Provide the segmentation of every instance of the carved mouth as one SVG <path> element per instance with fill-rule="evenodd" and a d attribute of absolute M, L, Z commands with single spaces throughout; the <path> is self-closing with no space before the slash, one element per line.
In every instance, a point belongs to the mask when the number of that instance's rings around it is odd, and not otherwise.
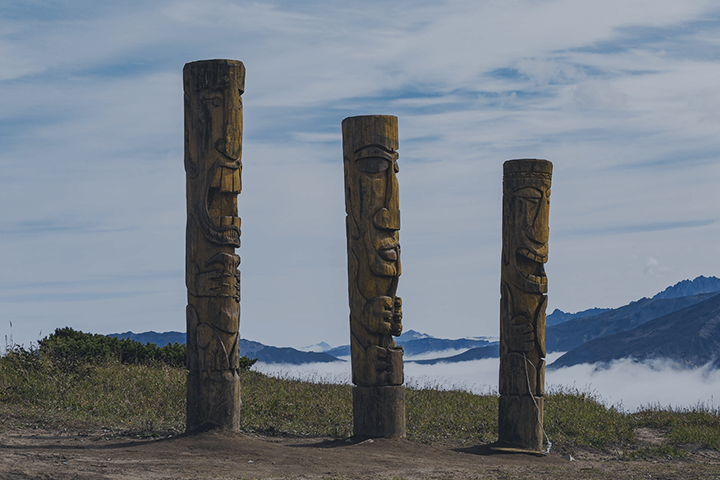
<path fill-rule="evenodd" d="M 547 262 L 547 256 L 540 255 L 526 248 L 521 248 L 516 251 L 516 268 L 523 278 L 524 278 L 529 282 L 540 286 L 547 285 L 547 279 L 543 264 Z"/>
<path fill-rule="evenodd" d="M 225 165 L 221 163 L 214 168 L 210 179 L 206 200 L 205 211 L 201 211 L 198 218 L 205 236 L 214 242 L 223 245 L 232 245 L 238 248 L 240 243 L 241 222 L 238 216 L 237 201 L 237 195 L 241 189 L 241 172 L 239 165 L 231 164 Z"/>
<path fill-rule="evenodd" d="M 391 245 L 386 245 L 378 249 L 378 255 L 382 258 L 387 261 L 394 262 L 398 260 L 399 256 L 399 251 L 400 249 L 399 244 L 389 244 Z"/>
<path fill-rule="evenodd" d="M 219 166 L 215 169 L 208 193 L 208 210 L 211 220 L 215 227 L 220 230 L 234 226 L 240 229 L 240 219 L 237 215 L 237 195 L 241 190 L 241 183 L 240 170 L 236 168 L 231 168 Z"/>

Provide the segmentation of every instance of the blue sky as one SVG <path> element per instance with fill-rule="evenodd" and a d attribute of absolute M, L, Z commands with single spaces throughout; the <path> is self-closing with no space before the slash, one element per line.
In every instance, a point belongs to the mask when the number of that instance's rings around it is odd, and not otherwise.
<path fill-rule="evenodd" d="M 0 333 L 26 345 L 65 325 L 95 333 L 184 330 L 186 297 L 184 282 L 185 174 L 183 168 L 182 66 L 189 61 L 224 57 L 243 61 L 247 69 L 244 115 L 243 190 L 238 202 L 243 224 L 241 334 L 247 338 L 274 345 L 347 344 L 349 336 L 340 122 L 347 116 L 388 113 L 399 117 L 403 274 L 397 291 L 403 298 L 405 328 L 449 338 L 498 334 L 502 163 L 509 158 L 545 158 L 555 163 L 550 215 L 549 308 L 567 311 L 620 306 L 688 278 L 720 274 L 720 91 L 720 8 L 710 1 L 490 1 L 302 2 L 188 1 L 120 2 L 36 0 L 0 5 L 0 278 Z"/>

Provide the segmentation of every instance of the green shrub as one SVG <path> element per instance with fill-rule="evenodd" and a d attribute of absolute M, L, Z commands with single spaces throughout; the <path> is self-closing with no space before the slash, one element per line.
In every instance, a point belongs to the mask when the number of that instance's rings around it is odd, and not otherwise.
<path fill-rule="evenodd" d="M 119 339 L 114 337 L 97 334 L 90 334 L 76 331 L 69 327 L 58 329 L 53 333 L 39 342 L 39 353 L 50 359 L 60 368 L 71 370 L 84 363 L 101 362 L 111 359 L 116 359 L 125 364 L 137 364 L 160 363 L 170 366 L 183 367 L 186 363 L 186 345 L 177 343 L 167 345 L 160 347 L 152 343 L 144 343 L 129 339 Z M 244 356 L 240 358 L 240 370 L 248 370 L 257 360 Z"/>
<path fill-rule="evenodd" d="M 41 355 L 50 359 L 61 368 L 72 369 L 83 363 L 101 362 L 111 359 L 116 359 L 124 364 L 161 363 L 171 366 L 181 367 L 185 365 L 186 346 L 177 343 L 159 348 L 155 344 L 149 343 L 145 344 L 134 340 L 117 338 L 98 334 L 90 334 L 76 331 L 69 327 L 56 329 L 54 333 L 39 341 L 39 350 Z"/>
<path fill-rule="evenodd" d="M 245 355 L 243 355 L 243 356 L 239 358 L 239 366 L 241 371 L 250 371 L 250 369 L 258 360 L 257 358 L 253 359 L 250 358 Z"/>

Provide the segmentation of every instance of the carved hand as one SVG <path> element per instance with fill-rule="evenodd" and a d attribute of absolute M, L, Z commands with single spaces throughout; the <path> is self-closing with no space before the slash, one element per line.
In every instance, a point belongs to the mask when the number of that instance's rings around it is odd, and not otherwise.
<path fill-rule="evenodd" d="M 393 330 L 393 326 L 390 321 L 394 321 L 393 314 L 393 298 L 386 296 L 380 296 L 372 299 L 367 302 L 364 308 L 368 322 L 366 326 L 367 330 L 373 333 L 382 334 L 390 334 Z"/>
<path fill-rule="evenodd" d="M 198 296 L 235 296 L 238 287 L 236 287 L 239 275 L 230 276 L 220 269 L 212 270 L 198 273 L 195 278 L 195 288 L 192 293 Z"/>
<path fill-rule="evenodd" d="M 400 336 L 402 333 L 402 299 L 396 296 L 394 301 L 393 310 L 391 332 L 392 336 Z"/>
<path fill-rule="evenodd" d="M 534 346 L 535 335 L 534 328 L 531 322 L 526 319 L 526 317 L 521 315 L 513 317 L 510 323 L 508 332 L 505 337 L 505 341 L 508 347 L 512 351 L 519 351 L 528 352 L 532 350 Z"/>

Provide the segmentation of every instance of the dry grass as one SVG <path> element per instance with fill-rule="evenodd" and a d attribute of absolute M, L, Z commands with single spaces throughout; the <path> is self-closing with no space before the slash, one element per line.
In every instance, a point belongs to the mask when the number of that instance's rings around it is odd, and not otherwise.
<path fill-rule="evenodd" d="M 13 348 L 0 359 L 0 429 L 9 422 L 28 426 L 99 426 L 110 435 L 170 436 L 185 430 L 185 370 L 160 364 L 126 365 L 110 359 L 97 363 L 61 363 L 45 358 L 36 351 Z M 720 450 L 720 411 L 701 404 L 691 409 L 667 409 L 651 406 L 629 413 L 606 407 L 594 394 L 573 390 L 558 390 L 548 393 L 545 404 L 545 430 L 555 445 L 598 449 L 623 448 L 635 441 L 633 430 L 642 427 L 663 430 L 663 443 L 633 450 L 632 458 L 681 457 L 686 449 L 700 448 Z M 321 380 L 310 382 L 270 377 L 247 370 L 241 377 L 243 405 L 242 430 L 269 436 L 327 436 L 339 438 L 350 436 L 352 432 L 352 410 L 351 387 Z M 488 443 L 497 439 L 497 398 L 494 394 L 476 395 L 462 391 L 447 391 L 437 388 L 407 388 L 406 399 L 408 439 L 425 443 Z"/>

